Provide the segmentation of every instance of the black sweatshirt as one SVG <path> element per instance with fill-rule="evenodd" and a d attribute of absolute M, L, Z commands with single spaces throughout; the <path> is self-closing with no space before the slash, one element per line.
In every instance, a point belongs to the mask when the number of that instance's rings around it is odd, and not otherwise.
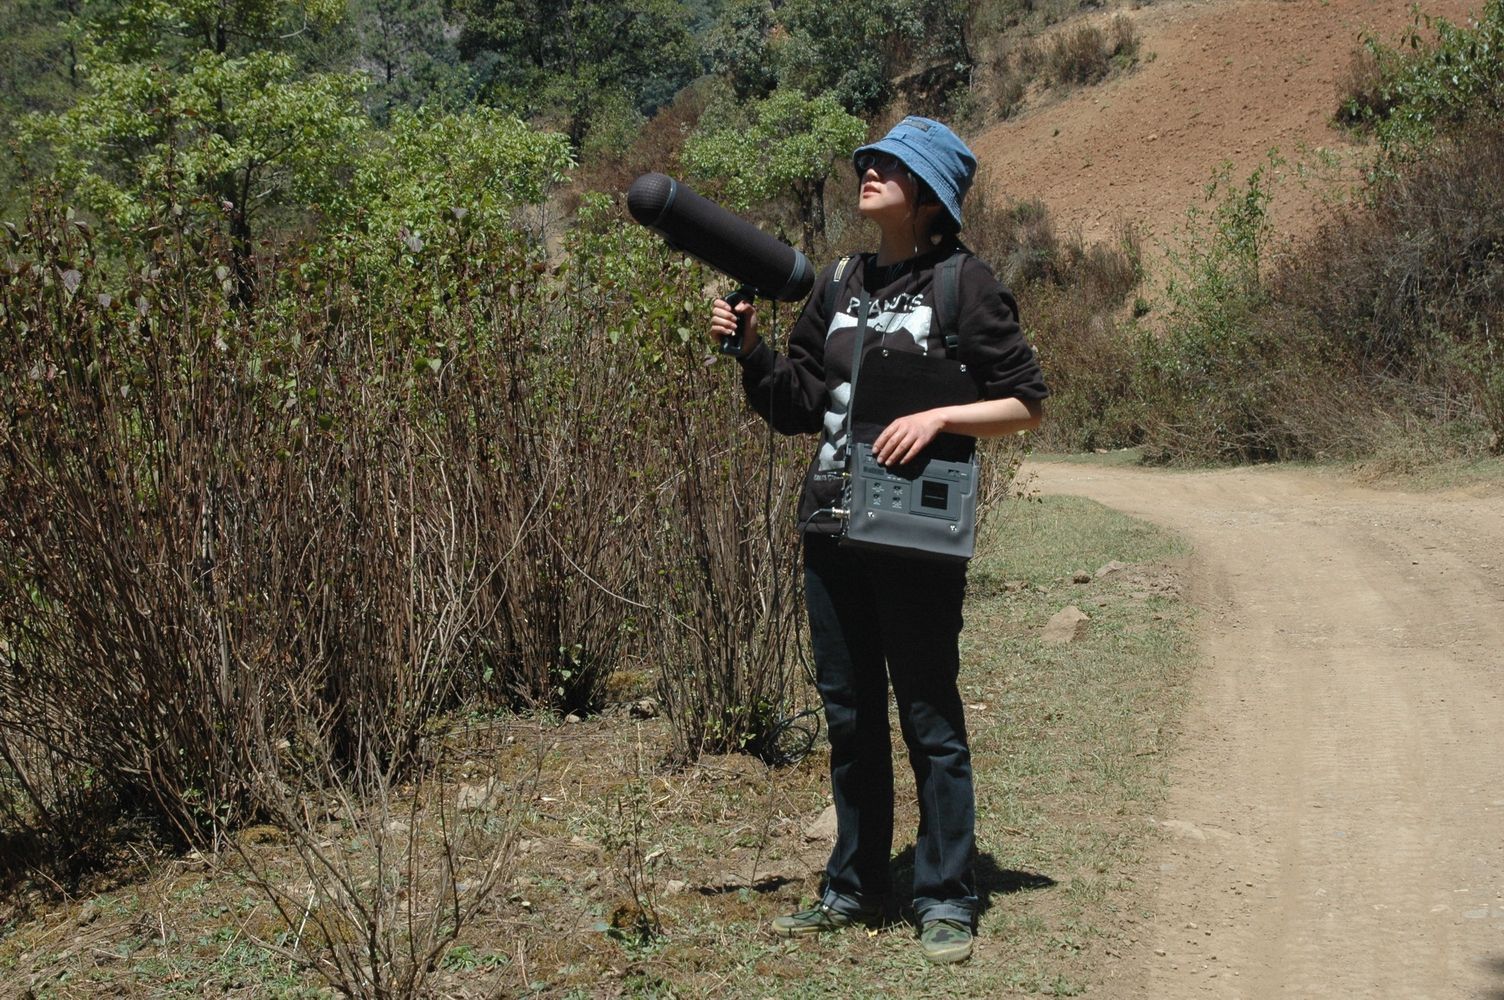
<path fill-rule="evenodd" d="M 741 361 L 744 387 L 750 406 L 783 434 L 821 432 L 821 441 L 806 478 L 798 516 L 810 533 L 835 534 L 840 524 L 829 516 L 813 516 L 838 501 L 845 455 L 859 279 L 871 297 L 863 358 L 878 348 L 945 357 L 944 337 L 932 312 L 935 266 L 955 252 L 950 245 L 890 267 L 878 267 L 873 254 L 860 257 L 859 275 L 847 280 L 828 309 L 835 263 L 824 269 L 790 334 L 787 356 L 777 354 L 762 341 Z M 1033 402 L 1049 395 L 1033 351 L 1021 334 L 1015 300 L 982 260 L 966 254 L 958 281 L 958 359 L 968 367 L 981 399 L 1014 398 Z"/>

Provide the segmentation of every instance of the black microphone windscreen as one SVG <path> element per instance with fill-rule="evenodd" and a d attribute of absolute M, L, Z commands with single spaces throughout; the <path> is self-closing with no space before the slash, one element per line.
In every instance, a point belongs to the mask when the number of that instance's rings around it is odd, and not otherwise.
<path fill-rule="evenodd" d="M 628 210 L 637 222 L 660 233 L 672 246 L 735 278 L 764 297 L 786 301 L 802 300 L 813 286 L 815 275 L 805 255 L 662 173 L 647 173 L 638 178 L 628 191 Z"/>

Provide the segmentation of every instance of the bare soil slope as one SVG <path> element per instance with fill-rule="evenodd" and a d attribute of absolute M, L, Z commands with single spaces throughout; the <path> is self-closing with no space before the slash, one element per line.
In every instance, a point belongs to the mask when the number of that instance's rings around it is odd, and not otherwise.
<path fill-rule="evenodd" d="M 1339 104 L 1339 81 L 1346 76 L 1364 31 L 1392 46 L 1412 23 L 1411 0 L 1174 0 L 1122 13 L 1132 18 L 1141 43 L 1139 68 L 1105 85 L 1080 90 L 976 136 L 975 147 L 984 168 L 982 182 L 1001 195 L 1043 199 L 1066 230 L 1077 229 L 1090 241 L 1110 238 L 1120 219 L 1136 223 L 1161 240 L 1173 235 L 1220 163 L 1231 162 L 1236 180 L 1243 181 L 1274 146 L 1292 162 L 1277 190 L 1272 216 L 1279 232 L 1297 237 L 1313 228 L 1324 200 L 1356 177 L 1357 149 L 1329 122 Z M 1422 0 L 1423 11 L 1461 24 L 1481 0 Z M 1301 150 L 1325 150 L 1347 167 L 1337 173 L 1326 167 L 1298 179 L 1292 164 L 1299 159 L 1316 169 L 1321 158 Z"/>
<path fill-rule="evenodd" d="M 1044 492 L 1083 495 L 1180 532 L 1194 543 L 1192 599 L 1206 608 L 1204 663 L 1176 757 L 1161 846 L 1141 877 L 1143 923 L 1133 946 L 1108 969 L 1108 996 L 1155 998 L 1501 998 L 1504 994 L 1504 741 L 1504 497 L 1459 493 L 1425 496 L 1367 490 L 1303 472 L 1267 468 L 1183 474 L 1037 462 L 1037 483 Z"/>

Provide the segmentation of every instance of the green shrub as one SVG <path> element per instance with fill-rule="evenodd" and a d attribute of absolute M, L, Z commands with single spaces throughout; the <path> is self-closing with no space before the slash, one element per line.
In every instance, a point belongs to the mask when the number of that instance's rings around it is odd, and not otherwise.
<path fill-rule="evenodd" d="M 1193 207 L 1187 219 L 1185 244 L 1170 254 L 1172 273 L 1166 292 L 1168 310 L 1161 335 L 1140 338 L 1140 358 L 1134 381 L 1145 410 L 1146 440 L 1152 451 L 1168 459 L 1197 461 L 1264 460 L 1281 457 L 1281 443 L 1269 437 L 1267 419 L 1280 379 L 1290 377 L 1281 359 L 1287 356 L 1277 338 L 1273 343 L 1255 320 L 1267 297 L 1260 272 L 1261 252 L 1269 232 L 1267 209 L 1271 196 L 1264 167 L 1257 168 L 1244 186 L 1230 184 L 1230 168 L 1224 166 L 1206 190 L 1211 213 Z"/>
<path fill-rule="evenodd" d="M 1504 112 L 1504 0 L 1487 0 L 1474 23 L 1462 28 L 1442 19 L 1416 17 L 1415 25 L 1402 41 L 1400 50 L 1387 48 L 1371 36 L 1365 38 L 1366 62 L 1352 76 L 1353 89 L 1338 112 L 1342 120 L 1373 128 L 1388 152 L 1399 154 L 1425 146 L 1438 134 L 1473 118 L 1498 116 Z M 1423 42 L 1419 31 L 1422 25 L 1436 30 L 1435 42 Z"/>

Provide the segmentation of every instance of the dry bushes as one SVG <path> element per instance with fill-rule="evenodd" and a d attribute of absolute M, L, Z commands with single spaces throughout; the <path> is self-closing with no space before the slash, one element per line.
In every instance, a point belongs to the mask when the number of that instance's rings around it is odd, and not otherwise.
<path fill-rule="evenodd" d="M 143 273 L 106 292 L 83 232 L 55 218 L 33 218 L 31 230 L 13 241 L 12 271 L 4 286 L 5 351 L 3 460 L 0 625 L 8 653 L 0 668 L 0 739 L 19 754 L 67 761 L 99 793 L 154 812 L 191 840 L 245 819 L 249 799 L 247 750 L 256 742 L 298 733 L 287 704 L 302 700 L 314 715 L 339 715 L 347 706 L 325 700 L 323 662 L 293 665 L 328 602 L 321 588 L 326 568 L 301 551 L 265 544 L 277 524 L 311 528 L 303 499 L 300 434 L 287 409 L 263 405 L 241 380 L 220 377 L 236 347 L 223 337 L 224 295 L 184 293 L 217 285 L 208 267 L 193 275 L 168 271 L 169 243 Z M 36 815 L 49 826 L 52 805 L 26 785 Z M 268 598 L 273 588 L 293 599 L 276 607 Z"/>
<path fill-rule="evenodd" d="M 1087 336 L 1105 328 L 1080 287 L 1056 302 L 1034 293 L 1048 313 L 1034 324 L 1057 395 L 1051 406 L 1052 421 L 1064 425 L 1055 438 L 1079 447 L 1142 443 L 1150 460 L 1183 463 L 1249 462 L 1328 457 L 1357 458 L 1393 450 L 1463 453 L 1504 448 L 1504 361 L 1497 334 L 1504 311 L 1504 197 L 1492 180 L 1504 171 L 1504 127 L 1485 118 L 1407 161 L 1391 160 L 1358 202 L 1341 212 L 1311 241 L 1266 272 L 1262 253 L 1267 237 L 1267 168 L 1259 168 L 1241 185 L 1219 176 L 1209 210 L 1193 210 L 1153 332 Z M 1050 320 L 1076 313 L 1074 337 L 1056 339 Z"/>
<path fill-rule="evenodd" d="M 1477 334 L 1504 315 L 1504 192 L 1496 180 L 1504 169 L 1504 125 L 1483 122 L 1450 138 L 1431 155 L 1370 189 L 1368 200 L 1344 211 L 1316 237 L 1305 256 L 1273 277 L 1276 296 L 1301 308 L 1321 327 L 1340 333 L 1366 371 L 1390 370 L 1405 376 L 1420 374 L 1417 338 L 1432 329 Z"/>
<path fill-rule="evenodd" d="M 1132 380 L 1139 348 L 1136 333 L 1122 322 L 1125 301 L 1142 282 L 1138 232 L 1125 224 L 1116 243 L 1085 245 L 1078 235 L 1061 236 L 1046 206 L 1038 201 L 996 202 L 980 184 L 968 204 L 967 244 L 992 265 L 1016 296 L 1026 334 L 1038 350 L 1052 394 L 1038 441 L 1047 448 L 1074 450 L 1135 444 L 1141 437 L 1141 417 Z"/>
<path fill-rule="evenodd" d="M 1366 201 L 1339 214 L 1315 239 L 1300 258 L 1271 277 L 1272 294 L 1300 320 L 1329 334 L 1328 353 L 1340 356 L 1358 381 L 1383 390 L 1393 412 L 1410 409 L 1439 422 L 1475 423 L 1496 451 L 1504 434 L 1504 356 L 1499 355 L 1499 330 L 1504 320 L 1504 196 L 1495 180 L 1504 170 L 1504 125 L 1485 119 L 1439 143 L 1432 154 L 1403 166 L 1371 188 Z"/>
<path fill-rule="evenodd" d="M 1120 14 L 1105 23 L 1087 22 L 1057 29 L 1046 38 L 1002 32 L 988 40 L 971 83 L 972 91 L 962 109 L 978 126 L 1010 117 L 1017 112 L 1036 83 L 1045 88 L 1084 86 L 1100 82 L 1112 74 L 1132 67 L 1137 61 L 1140 42 L 1130 17 Z"/>
<path fill-rule="evenodd" d="M 1056 85 L 1084 85 L 1101 81 L 1117 65 L 1129 65 L 1136 57 L 1139 44 L 1131 19 L 1119 13 L 1104 28 L 1095 24 L 1084 24 L 1054 36 L 1047 48 L 1045 61 L 1047 78 Z"/>
<path fill-rule="evenodd" d="M 531 768 L 518 766 L 507 782 L 494 777 L 466 783 L 472 769 L 441 758 L 420 769 L 400 788 L 386 773 L 356 790 L 337 772 L 305 776 L 290 786 L 271 778 L 260 783 L 259 796 L 276 824 L 285 831 L 297 865 L 289 872 L 275 862 L 278 854 L 232 840 L 241 868 L 240 877 L 270 900 L 281 921 L 280 934 L 258 943 L 315 974 L 342 997 L 397 998 L 432 996 L 432 980 L 456 939 L 491 905 L 494 892 L 511 878 L 522 807 L 535 792 L 538 753 Z"/>
<path fill-rule="evenodd" d="M 388 265 L 267 260 L 260 311 L 237 309 L 222 260 L 165 220 L 150 254 L 123 274 L 94 259 L 87 231 L 46 210 L 12 235 L 0 303 L 6 340 L 0 375 L 0 751 L 10 768 L 4 805 L 8 824 L 64 838 L 98 831 L 102 800 L 158 817 L 183 841 L 202 843 L 269 810 L 256 784 L 279 773 L 338 773 L 356 789 L 420 763 L 432 720 L 462 706 L 525 707 L 563 712 L 599 709 L 614 669 L 649 663 L 665 676 L 683 757 L 707 747 L 752 746 L 790 709 L 793 537 L 763 528 L 764 497 L 787 497 L 801 461 L 750 433 L 734 376 L 704 368 L 705 345 L 687 332 L 703 309 L 703 275 L 608 220 L 579 236 L 575 266 L 553 274 L 517 236 L 469 231 L 462 218 L 403 245 Z"/>

